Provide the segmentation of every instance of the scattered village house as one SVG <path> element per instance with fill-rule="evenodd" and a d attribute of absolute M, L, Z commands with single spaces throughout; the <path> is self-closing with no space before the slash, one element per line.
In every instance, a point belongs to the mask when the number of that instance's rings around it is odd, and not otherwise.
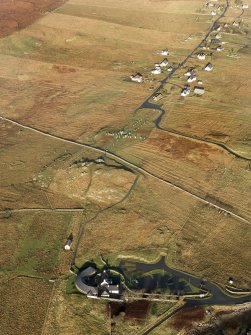
<path fill-rule="evenodd" d="M 153 96 L 153 100 L 156 101 L 160 100 L 162 98 L 162 94 L 161 93 L 157 93 Z"/>
<path fill-rule="evenodd" d="M 169 72 L 173 71 L 173 67 L 169 66 L 171 67 L 168 67 L 167 71 Z"/>
<path fill-rule="evenodd" d="M 216 16 L 217 12 L 216 14 L 216 11 L 211 11 L 211 15 L 214 16 Z"/>
<path fill-rule="evenodd" d="M 194 87 L 194 94 L 201 95 L 203 95 L 205 93 L 205 89 L 202 87 Z"/>
<path fill-rule="evenodd" d="M 192 74 L 191 75 L 187 80 L 187 82 L 190 82 L 188 83 L 195 81 L 197 80 L 195 79 L 197 79 L 195 74 L 194 73 Z"/>
<path fill-rule="evenodd" d="M 134 74 L 136 75 L 131 75 L 130 77 L 131 81 L 135 82 L 142 83 L 144 79 L 143 77 L 144 76 L 139 73 Z"/>
<path fill-rule="evenodd" d="M 73 234 L 71 233 L 67 239 L 66 243 L 65 244 L 64 249 L 68 251 L 69 249 L 70 251 L 73 240 Z"/>
<path fill-rule="evenodd" d="M 195 75 L 195 70 L 192 68 L 191 68 L 183 75 L 190 77 L 188 76 Z"/>
<path fill-rule="evenodd" d="M 164 56 L 168 56 L 169 54 L 169 53 L 168 49 L 165 49 L 161 51 L 160 54 Z"/>
<path fill-rule="evenodd" d="M 224 50 L 224 47 L 222 45 L 218 45 L 220 46 L 217 46 L 216 51 L 218 51 L 219 52 Z"/>
<path fill-rule="evenodd" d="M 197 58 L 200 60 L 205 60 L 206 56 L 205 53 L 201 52 L 199 54 L 198 52 Z"/>
<path fill-rule="evenodd" d="M 210 63 L 208 63 L 204 69 L 204 70 L 209 72 L 213 70 L 213 65 Z"/>
<path fill-rule="evenodd" d="M 118 298 L 121 292 L 120 281 L 119 277 L 111 277 L 108 272 L 109 271 L 103 270 L 101 271 L 91 266 L 89 266 L 78 274 L 77 278 L 75 282 L 76 288 L 82 293 L 86 294 L 87 297 L 94 298 L 100 297 L 107 298 L 111 297 L 114 298 Z"/>
<path fill-rule="evenodd" d="M 166 57 L 160 64 L 160 67 L 166 67 L 168 65 L 168 61 Z"/>
<path fill-rule="evenodd" d="M 156 68 L 151 70 L 151 74 L 155 74 L 155 75 L 163 73 L 162 72 L 162 71 L 160 67 L 156 67 Z"/>
<path fill-rule="evenodd" d="M 184 97 L 188 96 L 190 93 L 190 89 L 188 85 L 185 85 L 181 92 L 181 96 Z"/>
<path fill-rule="evenodd" d="M 242 9 L 248 9 L 249 7 L 249 5 L 247 4 L 243 4 L 242 7 Z"/>

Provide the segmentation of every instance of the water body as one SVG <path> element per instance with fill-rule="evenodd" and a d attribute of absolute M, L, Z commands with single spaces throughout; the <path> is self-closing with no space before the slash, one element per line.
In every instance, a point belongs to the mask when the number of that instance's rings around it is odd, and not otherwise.
<path fill-rule="evenodd" d="M 203 284 L 203 288 L 210 292 L 211 296 L 203 299 L 186 298 L 186 306 L 191 307 L 201 305 L 228 305 L 239 304 L 251 301 L 251 294 L 239 297 L 231 296 L 224 292 L 222 290 L 219 286 L 212 282 L 202 280 L 202 279 L 185 272 L 173 269 L 168 266 L 165 261 L 165 257 L 161 257 L 159 261 L 155 263 L 148 263 L 136 262 L 132 263 L 131 261 L 123 260 L 121 262 L 119 268 L 124 272 L 130 273 L 130 266 L 126 267 L 128 263 L 133 264 L 133 271 L 139 276 L 135 278 L 139 289 L 144 288 L 147 292 L 153 291 L 158 287 L 166 285 L 171 287 L 173 284 L 173 289 L 169 290 L 174 293 L 178 291 L 185 293 L 190 293 L 191 289 L 187 283 L 188 283 L 199 289 Z M 152 271 L 159 271 L 159 273 L 166 273 L 167 275 L 162 277 L 162 281 L 160 281 L 160 275 L 146 275 Z M 146 274 L 145 278 L 141 279 L 145 273 Z M 180 282 L 181 286 L 178 286 Z"/>

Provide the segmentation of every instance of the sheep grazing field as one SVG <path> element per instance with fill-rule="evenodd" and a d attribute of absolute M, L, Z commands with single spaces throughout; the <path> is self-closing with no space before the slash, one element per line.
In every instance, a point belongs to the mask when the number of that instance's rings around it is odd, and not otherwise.
<path fill-rule="evenodd" d="M 104 267 L 105 259 L 110 265 L 118 266 L 123 257 L 155 263 L 162 255 L 169 266 L 216 283 L 225 289 L 229 278 L 234 278 L 235 289 L 249 290 L 251 285 L 250 250 L 251 221 L 250 180 L 251 163 L 250 134 L 250 1 L 158 0 L 1 0 L 0 5 L 0 223 L 1 239 L 0 252 L 1 315 L 4 315 L 1 329 L 5 335 L 124 334 L 135 334 L 155 322 L 172 306 L 182 307 L 183 298 L 170 302 L 167 309 L 149 300 L 142 320 L 130 318 L 122 311 L 112 319 L 107 301 L 89 299 L 77 292 L 74 283 L 76 271 L 89 261 Z M 179 318 L 168 320 L 152 333 L 180 335 L 198 323 L 208 320 L 204 306 L 192 313 L 186 329 L 177 327 L 180 322 Z M 67 252 L 63 249 L 69 236 L 73 237 Z M 204 71 L 210 63 L 210 71 Z"/>

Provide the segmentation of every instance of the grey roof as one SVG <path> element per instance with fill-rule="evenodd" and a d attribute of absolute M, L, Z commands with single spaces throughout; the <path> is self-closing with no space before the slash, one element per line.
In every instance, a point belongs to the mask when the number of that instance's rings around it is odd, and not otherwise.
<path fill-rule="evenodd" d="M 83 293 L 85 294 L 96 295 L 98 294 L 98 288 L 94 286 L 91 286 L 87 285 L 87 278 L 92 276 L 96 274 L 97 270 L 94 268 L 90 266 L 79 273 L 76 279 L 75 284 L 78 290 Z"/>
<path fill-rule="evenodd" d="M 98 271 L 94 268 L 90 266 L 78 274 L 78 275 L 75 282 L 76 288 L 82 293 L 92 296 L 97 296 L 99 295 L 104 296 L 108 296 L 115 291 L 119 293 L 120 289 L 119 290 L 119 285 L 109 285 L 108 283 L 105 285 L 98 285 L 96 282 L 95 278 L 91 278 L 89 277 L 94 277 L 97 273 Z M 90 283 L 92 283 L 92 286 L 90 286 Z"/>

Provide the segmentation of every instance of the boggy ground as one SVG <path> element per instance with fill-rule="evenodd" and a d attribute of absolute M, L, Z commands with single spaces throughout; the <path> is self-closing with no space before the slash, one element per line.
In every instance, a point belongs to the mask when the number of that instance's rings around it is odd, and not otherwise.
<path fill-rule="evenodd" d="M 223 333 L 227 335 L 238 334 L 246 334 L 248 329 L 250 328 L 250 317 L 251 313 L 250 304 L 243 306 L 227 307 L 223 306 L 219 307 L 215 306 L 203 308 L 202 307 L 188 308 L 181 311 L 176 314 L 156 328 L 151 333 L 154 335 L 219 335 Z"/>

